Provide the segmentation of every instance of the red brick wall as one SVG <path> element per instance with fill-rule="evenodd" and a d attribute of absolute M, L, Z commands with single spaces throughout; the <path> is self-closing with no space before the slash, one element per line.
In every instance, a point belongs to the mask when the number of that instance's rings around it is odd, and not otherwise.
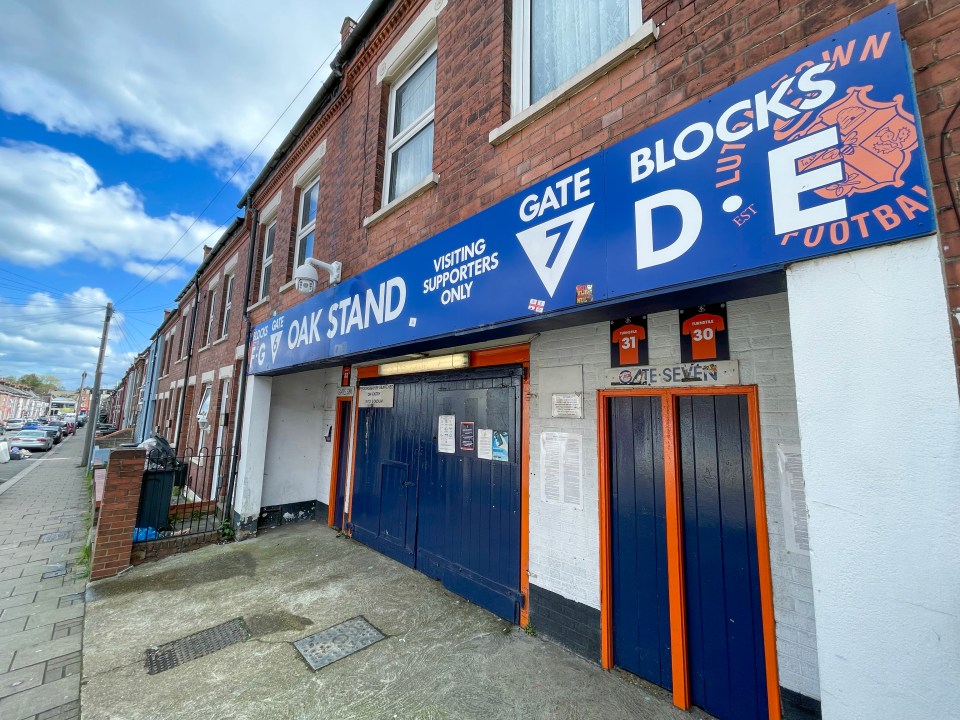
<path fill-rule="evenodd" d="M 145 451 L 133 449 L 113 450 L 109 462 L 92 551 L 90 579 L 95 580 L 116 575 L 130 565 L 132 544 L 144 468 Z"/>
<path fill-rule="evenodd" d="M 795 51 L 890 3 L 855 0 L 670 0 L 644 3 L 644 16 L 660 24 L 659 40 L 499 146 L 489 144 L 488 133 L 510 117 L 510 0 L 474 0 L 448 4 L 438 18 L 438 58 L 434 161 L 441 182 L 369 229 L 362 220 L 380 208 L 387 88 L 376 83 L 376 65 L 426 4 L 426 0 L 399 0 L 347 66 L 339 94 L 256 193 L 254 202 L 261 207 L 282 190 L 270 301 L 251 314 L 255 324 L 303 299 L 293 291 L 278 292 L 287 279 L 293 245 L 295 196 L 292 180 L 296 168 L 324 138 L 328 144 L 322 167 L 316 256 L 343 261 L 347 278 L 427 238 L 556 171 L 625 138 L 728 85 L 756 69 Z M 960 4 L 955 0 L 897 0 L 899 19 L 912 59 L 943 250 L 950 307 L 960 309 L 960 228 L 953 212 L 940 159 L 939 139 L 945 120 L 960 97 Z M 946 143 L 949 181 L 956 187 L 960 166 L 960 139 L 951 136 Z M 960 364 L 960 340 L 955 344 Z"/>

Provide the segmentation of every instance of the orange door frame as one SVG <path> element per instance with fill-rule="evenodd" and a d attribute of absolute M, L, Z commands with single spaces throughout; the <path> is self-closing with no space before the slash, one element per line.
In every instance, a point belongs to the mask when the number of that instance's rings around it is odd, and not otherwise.
<path fill-rule="evenodd" d="M 474 351 L 470 352 L 470 368 L 493 367 L 503 365 L 521 365 L 524 369 L 521 390 L 521 431 L 520 446 L 521 450 L 520 567 L 520 589 L 523 599 L 520 614 L 520 627 L 528 627 L 529 617 L 529 457 L 530 349 L 529 344 L 524 343 Z M 356 451 L 359 415 L 359 401 L 354 405 L 353 420 L 353 463 L 351 475 L 350 500 L 349 510 L 352 519 L 354 481 L 353 477 L 356 466 Z M 358 379 L 379 377 L 379 367 L 375 365 L 356 368 Z M 348 521 L 346 512 L 344 522 Z"/>
<path fill-rule="evenodd" d="M 339 450 L 340 446 L 340 412 L 342 403 L 352 403 L 353 397 L 337 397 L 335 406 L 334 423 L 334 430 L 332 439 L 333 445 L 333 460 L 331 470 L 328 511 L 328 526 L 333 527 L 335 519 L 335 506 L 337 499 L 337 479 L 341 463 L 346 463 L 349 458 L 341 458 Z M 346 500 L 346 488 L 344 488 L 345 498 Z M 344 512 L 343 517 L 345 522 L 346 515 Z"/>
<path fill-rule="evenodd" d="M 671 632 L 673 691 L 673 703 L 683 710 L 691 706 L 688 669 L 683 566 L 682 503 L 678 457 L 676 398 L 682 396 L 707 395 L 746 395 L 748 405 L 759 578 L 769 720 L 781 720 L 780 701 L 771 574 L 763 474 L 757 386 L 711 386 L 691 388 L 601 390 L 597 392 L 598 430 L 601 622 L 601 665 L 606 669 L 613 668 L 612 571 L 609 434 L 608 399 L 629 396 L 657 396 L 661 398 L 664 451 L 664 469 L 669 607 Z"/>

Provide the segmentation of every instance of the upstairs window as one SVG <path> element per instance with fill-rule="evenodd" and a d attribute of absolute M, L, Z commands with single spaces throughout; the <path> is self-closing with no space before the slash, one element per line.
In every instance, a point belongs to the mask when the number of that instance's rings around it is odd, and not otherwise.
<path fill-rule="evenodd" d="M 232 274 L 226 277 L 223 303 L 220 338 L 226 337 L 229 331 L 229 325 L 232 306 L 232 295 L 235 276 Z"/>
<path fill-rule="evenodd" d="M 214 338 L 213 335 L 216 322 L 217 314 L 218 287 L 215 286 L 208 291 L 208 322 L 205 337 L 204 347 L 210 345 Z"/>
<path fill-rule="evenodd" d="M 385 179 L 384 204 L 391 202 L 422 182 L 433 170 L 434 118 L 437 55 L 435 43 L 392 85 L 389 98 L 385 169 Z"/>
<path fill-rule="evenodd" d="M 274 241 L 276 230 L 276 221 L 272 221 L 268 226 L 264 234 L 263 248 L 260 280 L 258 301 L 266 298 L 269 294 L 272 270 Z"/>
<path fill-rule="evenodd" d="M 515 114 L 534 104 L 619 44 L 641 27 L 641 0 L 514 0 L 513 35 L 512 109 Z"/>
<path fill-rule="evenodd" d="M 313 257 L 315 238 L 315 230 L 319 191 L 319 180 L 315 180 L 301 192 L 300 207 L 297 231 L 294 270 L 305 263 L 307 258 Z"/>

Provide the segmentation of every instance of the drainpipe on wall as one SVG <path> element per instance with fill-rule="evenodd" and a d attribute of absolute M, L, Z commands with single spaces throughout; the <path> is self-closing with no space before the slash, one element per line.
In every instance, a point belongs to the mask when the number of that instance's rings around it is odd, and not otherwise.
<path fill-rule="evenodd" d="M 183 414 L 189 384 L 190 370 L 193 352 L 193 348 L 196 326 L 196 322 L 199 306 L 200 299 L 199 284 L 199 275 L 194 280 L 194 287 L 196 295 L 192 314 L 190 334 L 188 341 L 188 352 L 185 369 L 183 390 L 181 394 L 177 415 L 179 419 L 179 424 L 176 430 L 176 435 L 177 451 L 181 450 L 179 442 L 183 433 L 184 422 L 186 419 Z"/>
<path fill-rule="evenodd" d="M 231 453 L 232 457 L 232 466 L 229 477 L 226 498 L 227 505 L 224 516 L 232 518 L 235 531 L 239 527 L 240 518 L 233 518 L 233 498 L 239 466 L 239 451 L 241 439 L 242 421 L 245 403 L 246 377 L 248 366 L 251 326 L 248 309 L 250 305 L 250 297 L 259 221 L 259 214 L 252 204 L 252 197 L 248 196 L 245 212 L 251 219 L 251 225 L 247 269 L 243 299 L 244 337 L 244 351 L 241 364 L 240 377 L 236 380 L 239 386 L 237 405 L 234 421 L 233 445 Z"/>

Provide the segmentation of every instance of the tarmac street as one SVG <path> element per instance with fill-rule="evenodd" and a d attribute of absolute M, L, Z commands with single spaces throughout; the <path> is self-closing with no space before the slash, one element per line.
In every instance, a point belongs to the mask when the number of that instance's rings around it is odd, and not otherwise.
<path fill-rule="evenodd" d="M 74 435 L 49 452 L 36 454 L 30 460 L 12 461 L 0 467 L 0 717 L 4 720 L 67 720 L 79 717 L 80 675 L 86 572 L 74 564 L 87 541 L 87 517 L 91 507 L 81 469 L 77 468 L 82 449 L 82 438 Z"/>
<path fill-rule="evenodd" d="M 442 719 L 497 718 L 687 720 L 709 717 L 699 711 L 683 712 L 673 707 L 668 693 L 620 671 L 610 672 L 540 637 L 534 637 L 445 590 L 440 584 L 312 521 L 262 532 L 257 538 L 223 546 L 212 546 L 131 569 L 118 577 L 91 583 L 87 592 L 82 695 L 83 720 L 122 718 L 126 720 L 209 720 L 228 718 Z M 313 672 L 291 643 L 361 615 L 386 638 Z M 252 637 L 151 676 L 144 667 L 148 650 L 241 617 Z"/>

